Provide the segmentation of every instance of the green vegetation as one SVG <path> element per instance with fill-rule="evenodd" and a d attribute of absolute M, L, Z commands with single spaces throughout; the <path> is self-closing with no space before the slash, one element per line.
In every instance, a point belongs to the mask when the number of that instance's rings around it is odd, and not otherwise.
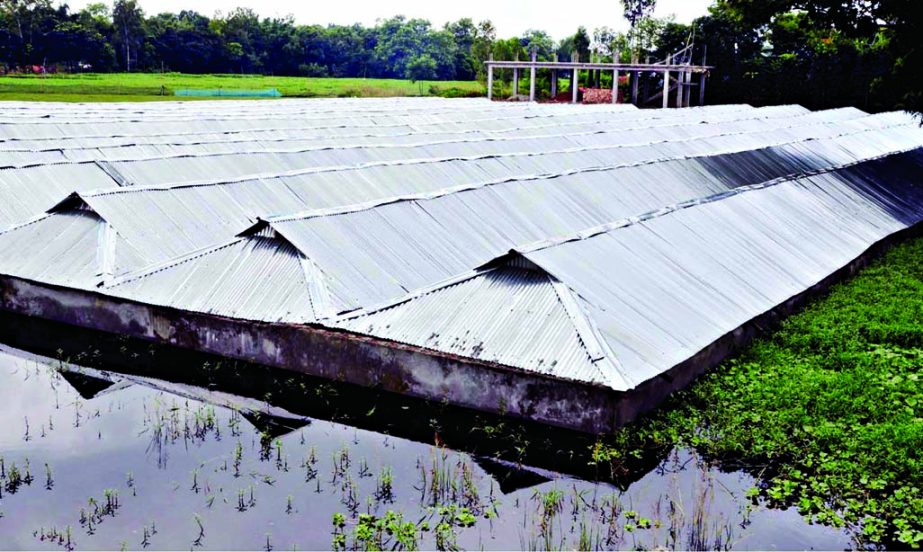
<path fill-rule="evenodd" d="M 49 75 L 45 77 L 28 75 L 0 77 L 0 100 L 97 101 L 130 101 L 192 99 L 216 99 L 193 97 L 175 97 L 174 92 L 181 89 L 260 90 L 275 88 L 285 97 L 376 97 L 430 95 L 452 96 L 483 95 L 483 87 L 475 81 L 421 81 L 414 83 L 406 80 L 388 79 L 276 77 L 256 75 L 194 75 L 175 73 L 112 73 L 100 74 Z"/>
<path fill-rule="evenodd" d="M 773 504 L 797 506 L 802 514 L 817 522 L 850 529 L 860 542 L 919 548 L 923 543 L 923 390 L 920 372 L 923 356 L 923 237 L 895 248 L 853 280 L 835 287 L 828 297 L 787 320 L 775 334 L 754 344 L 742 355 L 699 380 L 689 389 L 673 397 L 667 407 L 623 431 L 611 445 L 596 444 L 595 459 L 609 461 L 615 470 L 647 451 L 670 448 L 678 444 L 693 446 L 707 456 L 755 473 L 763 484 L 751 490 L 750 496 Z"/>

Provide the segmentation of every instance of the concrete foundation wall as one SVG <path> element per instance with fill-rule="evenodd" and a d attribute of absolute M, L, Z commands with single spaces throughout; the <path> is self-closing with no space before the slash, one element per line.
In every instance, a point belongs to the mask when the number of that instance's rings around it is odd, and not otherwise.
<path fill-rule="evenodd" d="M 617 422 L 613 406 L 620 402 L 620 396 L 608 389 L 521 373 L 486 363 L 471 362 L 414 348 L 346 333 L 305 326 L 257 323 L 148 305 L 87 291 L 42 284 L 14 277 L 0 276 L 0 308 L 13 312 L 106 332 L 115 333 L 285 369 L 329 379 L 452 404 L 592 433 L 611 431 Z"/>

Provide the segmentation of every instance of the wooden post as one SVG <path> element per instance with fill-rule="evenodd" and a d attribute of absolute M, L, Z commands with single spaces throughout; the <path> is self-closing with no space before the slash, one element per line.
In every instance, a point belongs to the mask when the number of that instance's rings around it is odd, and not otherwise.
<path fill-rule="evenodd" d="M 576 104 L 578 99 L 578 90 L 579 84 L 578 80 L 579 76 L 578 69 L 579 68 L 575 67 L 573 69 L 571 82 L 572 102 Z M 579 54 L 575 52 L 574 57 L 574 62 L 579 64 Z"/>
<path fill-rule="evenodd" d="M 534 102 L 535 100 L 536 69 L 535 65 L 537 58 L 537 53 L 534 49 L 531 54 L 531 60 L 532 64 L 530 68 L 530 90 L 529 94 L 530 98 L 530 102 Z"/>
<path fill-rule="evenodd" d="M 665 69 L 663 74 L 664 78 L 663 87 L 662 108 L 669 108 L 669 87 L 670 73 L 668 69 Z M 670 65 L 672 57 L 669 53 L 666 59 L 666 65 Z"/>
<path fill-rule="evenodd" d="M 699 104 L 697 105 L 703 106 L 704 104 L 705 86 L 706 78 L 706 71 L 704 70 L 700 73 L 699 92 Z M 703 51 L 702 65 L 705 66 L 706 64 L 707 49 L 707 45 L 705 45 Z"/>
<path fill-rule="evenodd" d="M 492 100 L 493 88 L 493 67 L 492 63 L 493 59 L 493 54 L 490 52 L 487 64 L 487 96 L 488 100 Z"/>

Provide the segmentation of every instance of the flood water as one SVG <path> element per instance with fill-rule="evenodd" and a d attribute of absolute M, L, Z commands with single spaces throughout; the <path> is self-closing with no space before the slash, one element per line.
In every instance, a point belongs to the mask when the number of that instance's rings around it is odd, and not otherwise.
<path fill-rule="evenodd" d="M 284 392 L 254 385 L 221 385 L 223 366 L 205 361 L 149 360 L 150 351 L 122 347 L 113 353 L 148 366 L 137 374 L 105 364 L 106 351 L 88 350 L 84 356 L 61 351 L 44 356 L 0 344 L 0 549 L 329 549 L 336 543 L 349 548 L 371 546 L 355 536 L 362 513 L 384 518 L 389 510 L 417 527 L 413 538 L 419 548 L 508 549 L 722 548 L 727 549 L 850 549 L 850 535 L 836 529 L 808 524 L 795 509 L 780 510 L 753 503 L 744 496 L 755 480 L 744 472 L 724 472 L 685 449 L 640 462 L 639 472 L 594 480 L 579 446 L 558 448 L 532 433 L 514 433 L 502 422 L 487 423 L 474 416 L 440 414 L 410 401 L 387 404 L 370 396 L 283 375 Z M 201 386 L 189 382 L 198 378 L 158 378 L 159 374 L 211 374 Z M 401 546 L 396 537 L 383 531 L 380 543 L 389 548 Z M 334 514 L 343 514 L 343 527 L 334 528 Z M 483 445 L 494 433 L 501 444 Z"/>

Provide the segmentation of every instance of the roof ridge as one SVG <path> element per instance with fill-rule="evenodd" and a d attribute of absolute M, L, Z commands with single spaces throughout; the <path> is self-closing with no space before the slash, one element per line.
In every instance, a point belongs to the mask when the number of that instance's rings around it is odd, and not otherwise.
<path fill-rule="evenodd" d="M 239 242 L 245 241 L 245 238 L 235 237 L 234 238 L 223 242 L 198 249 L 180 256 L 174 257 L 162 262 L 149 265 L 133 271 L 128 272 L 112 278 L 106 283 L 102 287 L 109 289 L 144 278 L 148 277 L 179 265 L 184 264 L 232 246 Z"/>
<path fill-rule="evenodd" d="M 453 287 L 471 280 L 503 270 L 511 270 L 539 272 L 546 282 L 570 321 L 581 347 L 586 354 L 587 360 L 596 370 L 600 381 L 610 388 L 616 390 L 627 390 L 634 384 L 625 375 L 620 363 L 612 351 L 599 334 L 596 326 L 579 304 L 577 294 L 543 267 L 530 262 L 537 268 L 526 268 L 505 264 L 468 271 L 443 280 L 432 285 L 418 288 L 398 297 L 370 307 L 360 308 L 317 320 L 322 324 L 335 327 L 352 320 L 382 312 Z"/>
<path fill-rule="evenodd" d="M 51 216 L 51 214 L 47 212 L 34 216 L 22 222 L 15 223 L 11 225 L 4 228 L 0 228 L 0 235 L 8 233 L 22 228 L 39 222 L 44 219 Z"/>
<path fill-rule="evenodd" d="M 600 379 L 615 390 L 625 390 L 631 388 L 633 382 L 627 376 L 620 362 L 605 340 L 600 336 L 598 328 L 594 322 L 580 306 L 578 299 L 579 295 L 563 282 L 539 265 L 538 265 L 551 283 L 556 294 L 572 323 L 580 341 L 583 345 L 593 366 L 597 369 Z"/>
<path fill-rule="evenodd" d="M 371 306 L 358 308 L 338 313 L 334 313 L 327 317 L 317 320 L 322 323 L 326 322 L 335 323 L 365 316 L 389 309 L 418 298 L 472 279 L 495 270 L 496 266 L 490 268 L 476 269 L 452 276 L 430 285 L 414 289 L 396 298 L 390 299 Z"/>

